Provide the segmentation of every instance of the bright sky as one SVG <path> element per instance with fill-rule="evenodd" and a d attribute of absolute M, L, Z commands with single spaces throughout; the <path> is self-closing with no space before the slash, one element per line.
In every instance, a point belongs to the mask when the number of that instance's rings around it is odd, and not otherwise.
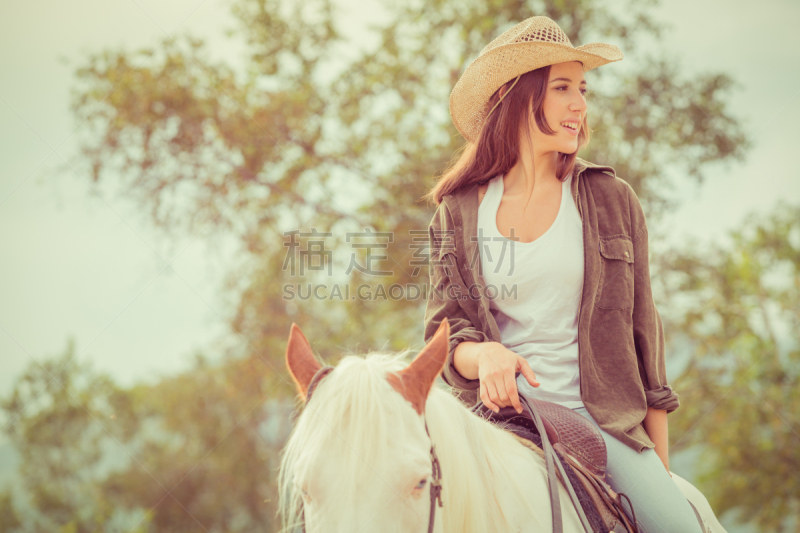
<path fill-rule="evenodd" d="M 236 263 L 235 242 L 209 242 L 204 236 L 176 240 L 159 234 L 125 197 L 111 187 L 91 185 L 76 163 L 77 141 L 86 131 L 74 120 L 68 108 L 73 69 L 87 54 L 109 47 L 131 49 L 151 46 L 176 29 L 209 39 L 214 56 L 232 63 L 243 56 L 242 47 L 225 39 L 223 29 L 236 27 L 222 0 L 128 1 L 73 0 L 69 1 L 2 2 L 0 9 L 0 239 L 0 394 L 5 394 L 31 361 L 63 353 L 70 337 L 75 339 L 78 358 L 110 373 L 123 384 L 185 369 L 195 348 L 219 353 L 215 347 L 234 342 L 224 319 L 232 315 L 236 303 L 222 300 L 222 278 Z M 742 85 L 731 97 L 732 110 L 749 126 L 755 144 L 745 163 L 730 169 L 708 168 L 706 185 L 684 187 L 682 209 L 665 223 L 675 243 L 689 235 L 715 240 L 751 211 L 768 212 L 779 198 L 800 199 L 798 171 L 785 163 L 786 153 L 793 154 L 799 140 L 794 121 L 800 119 L 800 54 L 795 33 L 800 17 L 800 3 L 774 0 L 760 1 L 757 9 L 743 0 L 675 0 L 659 4 L 653 13 L 674 26 L 661 44 L 684 60 L 687 72 L 726 71 Z M 347 0 L 345 21 L 356 26 L 379 19 L 379 12 L 365 8 L 356 0 Z"/>

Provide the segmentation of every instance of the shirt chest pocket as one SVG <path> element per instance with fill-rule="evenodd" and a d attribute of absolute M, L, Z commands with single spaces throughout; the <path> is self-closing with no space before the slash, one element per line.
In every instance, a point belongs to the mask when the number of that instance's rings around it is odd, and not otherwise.
<path fill-rule="evenodd" d="M 595 303 L 597 307 L 607 309 L 632 309 L 634 298 L 634 257 L 633 244 L 629 236 L 622 235 L 617 235 L 606 237 L 600 237 L 599 250 L 601 257 L 601 271 Z"/>

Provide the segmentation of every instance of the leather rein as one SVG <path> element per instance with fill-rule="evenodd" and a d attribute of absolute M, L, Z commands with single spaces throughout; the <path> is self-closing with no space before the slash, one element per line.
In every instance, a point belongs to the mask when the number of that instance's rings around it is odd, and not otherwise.
<path fill-rule="evenodd" d="M 439 461 L 435 451 L 435 447 L 431 441 L 430 453 L 432 466 L 432 480 L 430 484 L 430 509 L 428 527 L 428 533 L 432 533 L 434 528 L 436 507 L 437 501 L 439 508 L 443 506 L 441 495 L 442 488 L 441 483 L 441 469 Z M 333 370 L 333 366 L 322 366 L 315 374 L 309 383 L 306 394 L 305 405 L 307 405 L 311 398 L 313 392 L 320 382 L 329 372 Z M 426 433 L 430 439 L 427 423 L 423 416 Z M 303 521 L 303 532 L 305 532 L 305 524 Z"/>

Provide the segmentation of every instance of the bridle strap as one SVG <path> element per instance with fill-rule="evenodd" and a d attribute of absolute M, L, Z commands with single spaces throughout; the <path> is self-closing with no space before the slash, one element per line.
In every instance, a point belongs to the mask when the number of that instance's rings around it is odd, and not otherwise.
<path fill-rule="evenodd" d="M 430 456 L 431 454 L 432 472 L 432 479 L 430 487 L 430 507 L 428 533 L 432 533 L 435 521 L 436 502 L 438 501 L 438 506 L 442 508 L 443 504 L 441 497 L 442 486 L 441 485 L 441 466 L 435 451 L 435 446 L 431 443 Z M 430 438 L 426 420 L 424 420 L 426 432 Z"/>
<path fill-rule="evenodd" d="M 442 488 L 441 483 L 441 466 L 435 451 L 435 446 L 431 443 L 430 453 L 432 466 L 432 480 L 430 484 L 430 508 L 428 529 L 428 533 L 433 533 L 435 518 L 436 502 L 440 508 L 443 506 L 441 495 Z M 307 388 L 304 404 L 308 404 L 315 389 L 319 383 L 334 367 L 330 366 L 323 366 L 313 376 Z M 430 440 L 430 434 L 428 429 L 427 422 L 423 415 L 426 433 Z M 303 523 L 302 529 L 305 533 L 305 524 Z"/>
<path fill-rule="evenodd" d="M 324 366 L 317 371 L 309 383 L 306 393 L 305 404 L 309 402 L 312 394 L 314 390 L 318 384 L 329 372 L 333 370 L 333 366 Z"/>

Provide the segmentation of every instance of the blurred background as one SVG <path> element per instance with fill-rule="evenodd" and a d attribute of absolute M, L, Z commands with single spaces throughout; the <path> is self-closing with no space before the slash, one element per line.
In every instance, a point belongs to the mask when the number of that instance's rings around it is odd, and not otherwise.
<path fill-rule="evenodd" d="M 0 5 L 0 433 L 0 532 L 226 532 L 277 531 L 275 473 L 297 399 L 282 360 L 291 322 L 299 323 L 317 354 L 332 363 L 345 353 L 422 348 L 423 298 L 382 296 L 381 288 L 427 284 L 424 244 L 434 207 L 420 200 L 463 141 L 449 119 L 448 95 L 460 74 L 490 40 L 526 17 L 545 14 L 559 23 L 575 46 L 600 41 L 618 44 L 626 59 L 586 73 L 592 141 L 578 156 L 611 167 L 635 188 L 648 216 L 654 295 L 666 329 L 669 379 L 682 404 L 670 417 L 671 468 L 704 492 L 728 532 L 800 531 L 800 183 L 798 170 L 790 165 L 800 138 L 791 121 L 800 119 L 800 55 L 796 33 L 800 9 L 798 2 L 721 0 L 617 1 L 331 0 L 39 1 Z M 309 297 L 308 287 L 327 286 Z"/>

